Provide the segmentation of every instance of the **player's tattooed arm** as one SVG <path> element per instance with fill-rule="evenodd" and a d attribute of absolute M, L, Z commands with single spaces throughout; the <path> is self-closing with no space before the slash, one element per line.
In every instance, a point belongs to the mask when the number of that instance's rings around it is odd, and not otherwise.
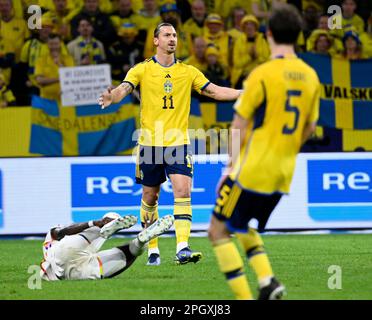
<path fill-rule="evenodd" d="M 79 233 L 82 232 L 90 227 L 88 222 L 82 222 L 84 223 L 80 223 L 72 224 L 66 227 L 62 228 L 54 228 L 51 230 L 51 234 L 52 238 L 56 240 L 60 240 L 64 238 L 67 235 L 74 235 Z M 105 217 L 107 218 L 99 220 L 92 221 L 93 225 L 101 228 L 102 227 L 107 223 L 111 221 L 113 219 Z"/>
<path fill-rule="evenodd" d="M 98 103 L 101 107 L 103 109 L 107 107 L 113 103 L 117 103 L 119 102 L 133 91 L 134 87 L 131 83 L 127 82 L 122 82 L 120 85 L 113 89 L 110 87 L 104 92 L 101 94 L 98 100 Z"/>
<path fill-rule="evenodd" d="M 236 100 L 240 95 L 242 91 L 243 90 L 239 90 L 231 88 L 218 86 L 212 83 L 209 83 L 200 93 L 216 100 L 225 101 L 229 101 Z"/>

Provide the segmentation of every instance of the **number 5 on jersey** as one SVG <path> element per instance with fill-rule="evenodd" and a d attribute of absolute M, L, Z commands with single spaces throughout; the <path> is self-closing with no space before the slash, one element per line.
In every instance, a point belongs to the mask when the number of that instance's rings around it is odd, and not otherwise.
<path fill-rule="evenodd" d="M 287 93 L 287 97 L 286 101 L 285 110 L 287 112 L 294 113 L 294 120 L 292 125 L 290 126 L 287 124 L 283 127 L 282 132 L 284 134 L 293 134 L 296 129 L 297 129 L 300 113 L 300 112 L 297 106 L 290 105 L 290 101 L 291 97 L 300 97 L 301 95 L 301 91 L 299 90 L 288 90 Z"/>

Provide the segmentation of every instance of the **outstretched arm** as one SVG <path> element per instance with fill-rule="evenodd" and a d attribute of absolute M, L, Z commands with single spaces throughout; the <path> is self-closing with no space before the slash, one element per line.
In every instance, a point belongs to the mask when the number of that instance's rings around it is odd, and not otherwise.
<path fill-rule="evenodd" d="M 101 107 L 101 109 L 104 109 L 113 103 L 117 103 L 119 102 L 133 91 L 133 86 L 128 82 L 124 82 L 120 84 L 120 85 L 113 89 L 109 88 L 104 92 L 101 94 L 98 100 L 98 103 Z"/>
<path fill-rule="evenodd" d="M 91 225 L 89 225 L 89 222 L 85 222 L 81 223 L 73 224 L 72 225 L 62 228 L 55 228 L 51 230 L 51 234 L 52 238 L 56 240 L 60 240 L 66 236 L 67 235 L 72 235 L 77 234 L 91 227 Z M 102 227 L 107 223 L 111 221 L 112 219 L 107 217 L 106 218 L 99 220 L 92 221 L 93 226 Z"/>
<path fill-rule="evenodd" d="M 242 91 L 243 90 L 239 90 L 231 88 L 218 86 L 212 83 L 209 83 L 206 88 L 204 88 L 201 92 L 201 94 L 207 96 L 216 100 L 225 101 L 229 101 L 236 100 L 240 95 Z"/>

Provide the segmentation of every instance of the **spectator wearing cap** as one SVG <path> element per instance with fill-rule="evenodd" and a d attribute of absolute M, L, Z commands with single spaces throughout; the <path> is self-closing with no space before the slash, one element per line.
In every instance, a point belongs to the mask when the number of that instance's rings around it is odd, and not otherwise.
<path fill-rule="evenodd" d="M 50 18 L 45 13 L 41 18 L 41 29 L 36 29 L 31 38 L 25 42 L 21 52 L 21 56 L 20 61 L 25 74 L 26 74 L 25 85 L 26 95 L 29 105 L 31 101 L 31 95 L 34 94 L 39 95 L 39 90 L 38 85 L 35 78 L 35 65 L 38 58 L 44 53 L 48 51 L 47 43 L 49 35 L 51 34 L 55 26 Z"/>
<path fill-rule="evenodd" d="M 253 69 L 257 66 L 268 60 L 270 57 L 270 50 L 267 41 L 262 33 L 258 32 L 259 22 L 255 16 L 251 15 L 246 15 L 241 22 L 243 32 L 245 36 L 237 40 L 234 47 L 234 52 L 233 69 L 231 78 L 232 86 L 238 88 L 242 88 L 242 82 Z"/>
<path fill-rule="evenodd" d="M 3 74 L 1 73 L 1 69 L 0 71 L 0 109 L 3 108 L 10 106 L 14 106 L 16 105 L 16 101 L 14 96 L 11 90 L 9 89 L 8 88 L 5 82 L 5 78 Z"/>
<path fill-rule="evenodd" d="M 216 84 L 220 86 L 230 86 L 229 75 L 228 67 L 221 62 L 220 58 L 220 54 L 218 49 L 212 45 L 207 47 L 205 54 L 207 65 L 207 70 L 205 71 L 205 75 L 211 82 Z"/>
<path fill-rule="evenodd" d="M 204 36 L 202 35 L 206 32 L 206 28 L 204 24 L 205 20 L 207 16 L 206 6 L 203 0 L 193 0 L 191 6 L 191 12 L 192 16 L 184 23 L 184 28 L 186 32 L 190 34 L 193 39 L 197 37 Z"/>
<path fill-rule="evenodd" d="M 107 14 L 102 12 L 99 8 L 99 0 L 84 0 L 84 5 L 80 12 L 71 20 L 71 29 L 72 37 L 75 38 L 79 36 L 78 27 L 81 19 L 85 19 L 89 20 L 92 24 L 94 31 L 93 36 L 100 41 L 105 45 L 111 44 L 116 38 L 116 31 L 112 23 L 110 18 Z"/>
<path fill-rule="evenodd" d="M 185 32 L 184 28 L 182 24 L 180 14 L 177 5 L 174 3 L 166 3 L 160 7 L 161 22 L 168 23 L 172 24 L 177 32 L 178 41 L 177 46 L 176 57 L 181 60 L 185 59 L 191 54 L 192 44 L 191 35 Z M 156 27 L 155 25 L 152 29 L 151 27 L 147 33 L 144 51 L 144 57 L 149 58 L 155 54 L 155 47 L 153 43 L 153 33 Z"/>
<path fill-rule="evenodd" d="M 143 0 L 143 8 L 138 11 L 139 17 L 138 21 L 136 21 L 136 22 L 138 29 L 143 30 L 149 30 L 154 27 L 153 26 L 158 24 L 161 22 L 161 18 L 158 5 L 157 4 L 156 0 Z"/>
<path fill-rule="evenodd" d="M 308 49 L 308 51 L 319 54 L 326 55 L 330 55 L 332 51 L 333 38 L 329 33 L 329 32 L 325 30 L 318 29 L 313 31 L 308 40 L 311 45 Z"/>
<path fill-rule="evenodd" d="M 350 60 L 355 60 L 368 58 L 368 57 L 363 51 L 363 45 L 357 32 L 352 30 L 348 30 L 350 31 L 346 31 L 344 35 L 342 40 L 344 47 L 344 49 L 340 56 L 341 57 Z"/>
<path fill-rule="evenodd" d="M 326 31 L 331 38 L 332 40 L 332 46 L 329 51 L 329 53 L 333 56 L 343 51 L 343 46 L 342 42 L 339 38 L 335 37 L 329 28 L 328 21 L 329 17 L 325 14 L 323 14 L 319 16 L 318 21 L 317 28 L 313 32 L 308 38 L 306 42 L 306 51 L 312 51 L 314 47 L 314 39 L 315 41 L 314 35 L 316 35 L 320 30 L 325 31 Z"/>
<path fill-rule="evenodd" d="M 184 61 L 185 64 L 188 64 L 193 66 L 204 73 L 207 69 L 207 63 L 206 59 L 205 54 L 207 48 L 207 44 L 203 37 L 196 37 L 193 41 L 193 53 L 185 60 Z"/>
<path fill-rule="evenodd" d="M 87 19 L 82 19 L 80 20 L 78 28 L 79 36 L 70 42 L 68 43 L 67 47 L 70 54 L 73 57 L 75 65 L 93 65 L 103 63 L 106 59 L 104 47 L 102 42 L 93 37 L 94 30 L 91 22 Z"/>
<path fill-rule="evenodd" d="M 213 13 L 208 15 L 206 19 L 205 24 L 207 28 L 207 31 L 204 37 L 208 45 L 213 45 L 219 50 L 220 58 L 223 64 L 228 66 L 232 65 L 232 51 L 233 39 L 224 29 L 224 23 L 220 15 L 216 14 L 217 13 Z"/>
<path fill-rule="evenodd" d="M 125 23 L 120 26 L 118 33 L 119 37 L 120 35 L 120 40 L 117 41 L 108 48 L 107 53 L 107 59 L 111 67 L 112 73 L 112 77 L 114 85 L 118 85 L 122 82 L 126 75 L 129 69 L 139 62 L 143 61 L 143 46 L 137 39 L 138 34 L 138 30 L 134 24 L 130 23 Z"/>
<path fill-rule="evenodd" d="M 20 53 L 25 41 L 30 35 L 30 33 L 26 22 L 21 18 L 15 17 L 14 13 L 12 0 L 0 0 L 0 36 L 5 43 L 11 43 L 14 49 L 15 57 L 15 62 L 18 63 L 20 59 Z"/>
<path fill-rule="evenodd" d="M 132 7 L 132 1 L 130 0 L 119 0 L 117 10 L 114 11 L 110 16 L 112 22 L 117 32 L 118 32 L 121 26 L 126 23 L 130 23 L 134 24 L 138 26 L 139 18 L 140 20 L 139 14 L 135 13 Z"/>

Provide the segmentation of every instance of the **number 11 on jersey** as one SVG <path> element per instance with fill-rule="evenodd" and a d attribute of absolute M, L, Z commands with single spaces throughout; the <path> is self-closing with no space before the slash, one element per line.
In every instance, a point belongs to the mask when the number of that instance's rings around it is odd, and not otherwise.
<path fill-rule="evenodd" d="M 167 100 L 168 100 L 167 96 L 164 96 L 163 99 L 164 103 L 163 105 L 163 109 L 170 109 L 174 109 L 173 100 L 173 96 L 169 96 L 170 105 L 169 108 L 167 106 Z"/>

